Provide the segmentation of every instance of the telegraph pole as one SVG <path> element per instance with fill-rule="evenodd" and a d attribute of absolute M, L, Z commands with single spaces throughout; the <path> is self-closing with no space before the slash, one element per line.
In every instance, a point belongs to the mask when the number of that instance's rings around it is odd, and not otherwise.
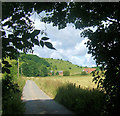
<path fill-rule="evenodd" d="M 19 57 L 18 59 L 18 79 L 19 77 Z"/>

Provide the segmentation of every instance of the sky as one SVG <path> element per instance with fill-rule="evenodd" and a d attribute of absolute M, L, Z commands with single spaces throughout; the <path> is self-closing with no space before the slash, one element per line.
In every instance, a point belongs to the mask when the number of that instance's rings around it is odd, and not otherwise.
<path fill-rule="evenodd" d="M 48 24 L 46 24 L 42 22 L 40 22 L 40 18 L 35 14 L 29 18 L 35 22 L 34 25 L 36 29 L 43 30 L 47 33 L 47 35 L 46 37 L 50 38 L 50 39 L 46 41 L 51 42 L 56 50 L 53 50 L 46 47 L 42 48 L 43 47 L 35 46 L 33 55 L 34 54 L 40 57 L 46 58 L 50 58 L 57 59 L 67 60 L 73 63 L 74 64 L 81 66 L 85 66 L 92 67 L 96 66 L 96 64 L 92 57 L 92 55 L 87 53 L 88 51 L 85 44 L 83 43 L 87 42 L 88 38 L 82 38 L 80 35 L 80 33 L 83 31 L 75 28 L 73 24 L 68 24 L 66 28 L 59 30 L 58 29 L 55 25 L 53 28 L 52 23 Z M 46 35 L 39 35 L 39 39 L 40 38 Z"/>
<path fill-rule="evenodd" d="M 33 54 L 38 56 L 40 57 L 47 58 L 60 59 L 72 62 L 72 64 L 75 64 L 81 66 L 93 67 L 97 65 L 96 64 L 92 57 L 92 55 L 87 53 L 88 51 L 87 46 L 86 48 L 85 42 L 87 42 L 88 38 L 82 38 L 80 35 L 80 33 L 83 31 L 75 28 L 73 24 L 68 24 L 66 28 L 59 30 L 58 29 L 55 25 L 53 28 L 52 23 L 48 24 L 44 24 L 46 23 L 40 21 L 40 16 L 39 18 L 35 12 L 30 18 L 34 23 L 35 28 L 39 30 L 44 30 L 47 34 L 47 37 L 51 39 L 48 40 L 48 42 L 51 42 L 56 50 L 50 49 L 46 47 L 42 48 L 40 45 L 40 47 L 35 45 L 33 49 L 34 50 Z M 42 37 L 46 36 L 46 35 L 39 35 L 39 41 Z M 44 16 L 44 13 L 42 13 L 42 16 Z M 8 34 L 11 32 L 7 32 Z M 94 29 L 93 30 L 94 32 Z"/>

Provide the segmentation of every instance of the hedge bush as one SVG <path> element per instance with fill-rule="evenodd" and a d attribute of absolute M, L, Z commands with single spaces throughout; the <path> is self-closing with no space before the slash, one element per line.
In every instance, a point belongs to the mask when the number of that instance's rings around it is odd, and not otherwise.
<path fill-rule="evenodd" d="M 63 76 L 70 76 L 70 72 L 68 71 L 63 71 Z"/>
<path fill-rule="evenodd" d="M 56 72 L 56 75 L 59 75 L 59 72 Z"/>

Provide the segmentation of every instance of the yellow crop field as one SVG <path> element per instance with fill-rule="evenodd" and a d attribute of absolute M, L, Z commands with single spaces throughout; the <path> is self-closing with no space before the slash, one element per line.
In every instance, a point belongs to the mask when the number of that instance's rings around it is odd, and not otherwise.
<path fill-rule="evenodd" d="M 90 75 L 87 75 L 83 76 L 55 76 L 51 77 L 53 76 L 49 77 L 35 77 L 31 79 L 37 80 L 38 83 L 39 81 L 39 83 L 43 81 L 52 81 L 53 79 L 53 83 L 55 81 L 58 81 L 64 83 L 71 83 L 75 84 L 76 87 L 79 87 L 79 84 L 81 88 L 85 88 L 92 89 L 97 87 L 97 85 L 93 82 L 92 81 L 93 77 Z M 30 77 L 26 77 L 29 79 L 30 79 L 32 78 Z"/>

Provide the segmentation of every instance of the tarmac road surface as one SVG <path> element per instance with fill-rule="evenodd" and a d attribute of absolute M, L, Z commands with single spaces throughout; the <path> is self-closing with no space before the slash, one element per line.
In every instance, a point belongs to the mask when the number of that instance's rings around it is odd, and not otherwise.
<path fill-rule="evenodd" d="M 30 80 L 27 80 L 25 85 L 23 89 L 23 92 L 22 99 L 25 103 L 25 107 L 26 109 L 25 114 L 65 114 L 72 115 L 76 116 L 73 113 L 66 108 L 60 104 L 57 103 L 47 95 L 36 85 L 34 81 Z"/>

